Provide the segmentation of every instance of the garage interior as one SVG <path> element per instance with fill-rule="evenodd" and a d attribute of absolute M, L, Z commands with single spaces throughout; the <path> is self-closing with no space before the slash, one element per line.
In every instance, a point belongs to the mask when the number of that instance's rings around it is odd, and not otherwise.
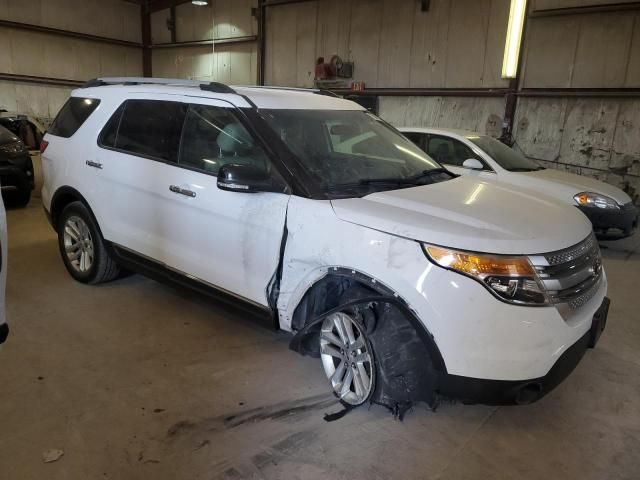
<path fill-rule="evenodd" d="M 325 421 L 325 415 L 342 411 L 317 360 L 288 350 L 290 335 L 264 328 L 241 311 L 137 275 L 95 287 L 74 282 L 60 261 L 56 236 L 44 216 L 39 190 L 42 183 L 38 154 L 33 152 L 36 188 L 27 208 L 6 207 L 9 238 L 6 310 L 12 333 L 0 350 L 0 416 L 4 428 L 0 438 L 0 479 L 141 478 L 387 479 L 396 478 L 471 479 L 536 479 L 541 478 L 638 479 L 640 462 L 640 235 L 600 242 L 612 303 L 606 330 L 598 344 L 559 387 L 532 405 L 505 407 L 443 403 L 434 411 L 419 403 L 399 422 L 382 406 L 361 407 L 334 421 Z M 640 2 L 619 0 L 529 0 L 515 70 L 505 79 L 503 64 L 511 0 L 151 0 L 0 0 L 0 109 L 28 116 L 47 128 L 72 91 L 94 77 L 160 77 L 214 81 L 234 85 L 316 86 L 316 58 L 347 65 L 344 76 L 322 83 L 322 87 L 362 103 L 395 127 L 443 127 L 476 131 L 502 140 L 543 166 L 595 178 L 623 189 L 637 206 L 640 202 Z"/>

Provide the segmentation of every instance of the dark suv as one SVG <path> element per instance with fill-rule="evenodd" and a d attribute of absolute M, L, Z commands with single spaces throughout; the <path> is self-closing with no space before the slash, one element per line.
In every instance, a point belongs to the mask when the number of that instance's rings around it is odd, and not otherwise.
<path fill-rule="evenodd" d="M 5 128 L 0 126 L 0 182 L 3 196 L 7 196 L 6 202 L 22 206 L 26 206 L 30 200 L 32 191 L 34 187 L 34 174 L 32 161 L 28 150 L 22 141 L 15 135 Z"/>

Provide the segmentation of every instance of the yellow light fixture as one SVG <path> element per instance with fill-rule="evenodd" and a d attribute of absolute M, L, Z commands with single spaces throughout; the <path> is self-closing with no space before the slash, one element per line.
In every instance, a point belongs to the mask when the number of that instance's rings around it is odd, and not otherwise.
<path fill-rule="evenodd" d="M 526 0 L 511 0 L 509 19 L 502 70 L 502 78 L 515 78 L 517 73 L 519 53 L 520 49 L 524 21 L 526 13 Z"/>

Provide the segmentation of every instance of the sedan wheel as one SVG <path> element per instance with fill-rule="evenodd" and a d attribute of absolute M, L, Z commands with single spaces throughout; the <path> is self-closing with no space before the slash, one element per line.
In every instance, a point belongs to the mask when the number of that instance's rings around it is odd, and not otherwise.
<path fill-rule="evenodd" d="M 63 235 L 65 252 L 70 264 L 77 272 L 84 273 L 90 270 L 94 260 L 94 243 L 89 228 L 83 219 L 77 216 L 70 216 L 65 222 Z"/>
<path fill-rule="evenodd" d="M 325 372 L 336 395 L 344 402 L 350 405 L 359 405 L 365 402 L 370 396 L 373 389 L 375 377 L 375 367 L 371 350 L 365 335 L 357 323 L 347 313 L 339 312 L 328 316 L 322 323 L 320 339 L 320 346 L 321 358 Z"/>

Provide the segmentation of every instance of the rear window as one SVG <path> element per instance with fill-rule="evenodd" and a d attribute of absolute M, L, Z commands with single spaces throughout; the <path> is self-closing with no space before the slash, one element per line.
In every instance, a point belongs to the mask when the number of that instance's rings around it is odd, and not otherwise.
<path fill-rule="evenodd" d="M 72 136 L 80 127 L 97 107 L 101 101 L 96 99 L 77 97 L 71 97 L 62 108 L 47 132 L 53 135 L 68 138 Z"/>

